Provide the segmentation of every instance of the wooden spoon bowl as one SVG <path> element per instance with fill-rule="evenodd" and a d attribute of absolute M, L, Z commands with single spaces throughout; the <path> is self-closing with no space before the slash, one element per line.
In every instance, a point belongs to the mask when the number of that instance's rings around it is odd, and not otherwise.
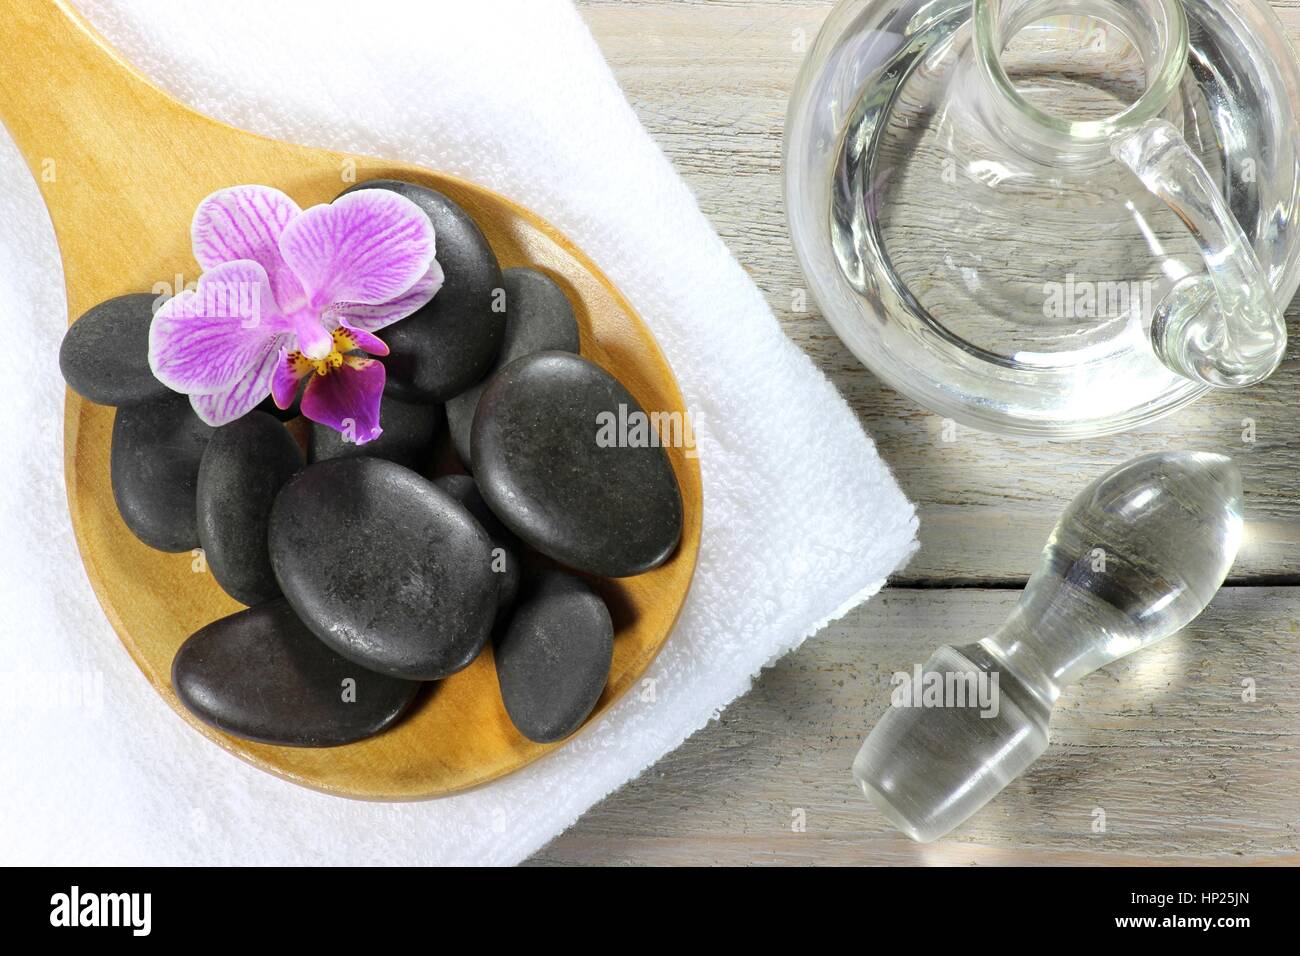
<path fill-rule="evenodd" d="M 174 287 L 199 276 L 189 242 L 189 222 L 199 201 L 220 187 L 255 182 L 283 189 L 303 207 L 329 201 L 351 182 L 383 177 L 405 180 L 437 189 L 461 205 L 480 225 L 504 267 L 528 265 L 544 270 L 565 289 L 580 323 L 582 353 L 621 379 L 646 410 L 685 414 L 677 383 L 654 339 L 622 295 L 587 257 L 554 228 L 514 202 L 465 180 L 398 163 L 278 142 L 224 125 L 182 106 L 143 78 L 62 1 L 6 0 L 0 7 L 8 15 L 0 69 L 0 114 L 40 185 L 62 253 L 70 318 L 119 294 Z M 443 795 L 488 782 L 534 761 L 559 745 L 535 745 L 513 729 L 500 699 L 490 648 L 465 670 L 432 686 L 399 725 L 369 740 L 331 749 L 299 749 L 258 744 L 227 736 L 197 721 L 179 703 L 169 682 L 173 653 L 191 632 L 240 608 L 207 574 L 200 555 L 159 553 L 136 541 L 118 516 L 108 479 L 112 408 L 93 405 L 68 392 L 65 417 L 65 472 L 72 523 L 90 581 L 123 645 L 164 699 L 198 731 L 252 764 L 303 785 L 346 796 L 376 799 L 412 799 Z M 596 719 L 641 676 L 666 640 L 686 597 L 698 553 L 702 508 L 700 467 L 686 448 L 668 449 L 683 496 L 685 521 L 682 543 L 672 559 L 651 573 L 601 584 L 617 626 L 611 676 L 591 720 Z"/>

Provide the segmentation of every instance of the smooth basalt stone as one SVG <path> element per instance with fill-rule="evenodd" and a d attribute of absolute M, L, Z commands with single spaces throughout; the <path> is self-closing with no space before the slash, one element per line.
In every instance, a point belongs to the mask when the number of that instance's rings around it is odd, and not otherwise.
<path fill-rule="evenodd" d="M 501 555 L 494 555 L 492 570 L 498 576 L 499 586 L 498 614 L 511 606 L 516 599 L 521 575 L 520 553 L 521 543 L 494 515 L 483 499 L 473 478 L 467 475 L 445 475 L 435 479 L 435 484 L 461 503 L 480 525 L 490 538 L 494 549 L 500 549 Z"/>
<path fill-rule="evenodd" d="M 172 394 L 159 400 L 118 408 L 114 419 L 110 458 L 110 479 L 117 507 L 127 527 L 145 544 L 161 551 L 178 552 L 199 548 L 196 514 L 196 488 L 201 459 L 214 430 L 197 417 L 185 396 Z"/>
<path fill-rule="evenodd" d="M 231 597 L 249 606 L 277 597 L 280 592 L 270 561 L 267 544 L 270 510 L 279 489 L 305 464 L 297 444 L 283 424 L 267 414 L 254 411 L 216 430 L 203 455 L 198 475 L 196 502 L 199 541 L 215 580 Z"/>
<path fill-rule="evenodd" d="M 384 359 L 387 375 L 386 391 L 398 399 L 416 402 L 443 402 L 483 378 L 500 349 L 505 327 L 505 312 L 493 309 L 503 282 L 497 259 L 481 230 L 465 211 L 447 197 L 431 189 L 395 180 L 370 180 L 351 187 L 342 194 L 369 188 L 387 188 L 415 202 L 429 217 L 435 229 L 436 257 L 444 272 L 444 285 L 427 305 L 410 316 L 383 329 L 380 334 L 391 353 Z"/>
<path fill-rule="evenodd" d="M 282 422 L 288 422 L 300 416 L 301 412 L 299 404 L 301 392 L 288 409 L 280 409 L 270 396 L 256 406 L 256 410 L 270 415 Z"/>
<path fill-rule="evenodd" d="M 465 508 L 445 491 L 410 470 L 381 458 L 339 458 L 310 465 L 284 485 L 272 508 L 269 538 L 271 560 L 283 593 L 311 630 L 334 650 L 361 665 L 392 676 L 418 680 L 437 680 L 467 666 L 483 647 L 491 631 L 498 600 L 498 582 L 491 569 L 491 539 Z"/>
<path fill-rule="evenodd" d="M 546 571 L 521 601 L 509 624 L 496 639 L 494 654 L 498 680 L 507 713 L 517 729 L 532 741 L 546 743 L 560 740 L 575 732 L 596 705 L 607 681 L 612 658 L 614 625 L 603 601 L 585 582 L 565 572 Z"/>
<path fill-rule="evenodd" d="M 89 401 L 103 405 L 123 406 L 160 399 L 173 393 L 152 374 L 148 360 L 148 339 L 155 295 L 139 292 L 110 299 L 85 312 L 66 332 L 61 345 L 59 359 L 61 372 L 70 388 Z"/>
<path fill-rule="evenodd" d="M 172 665 L 172 685 L 178 697 L 192 714 L 220 731 L 259 742 L 300 747 L 337 746 L 370 737 L 392 725 L 407 708 L 421 685 L 375 673 L 338 655 L 315 637 L 282 599 L 220 619 L 196 632 L 179 648 Z"/>
<path fill-rule="evenodd" d="M 361 445 L 346 439 L 343 434 L 328 426 L 311 422 L 310 456 L 313 462 L 338 458 L 367 456 L 381 458 L 415 469 L 432 456 L 435 441 L 441 430 L 444 414 L 442 405 L 411 404 L 386 395 L 381 399 L 380 422 L 383 432 L 378 438 Z"/>
<path fill-rule="evenodd" d="M 546 351 L 521 358 L 497 372 L 481 396 L 473 428 L 474 470 L 479 489 L 494 513 L 529 546 L 581 572 L 617 577 L 637 574 L 658 566 L 673 553 L 682 534 L 682 497 L 665 450 L 647 441 L 620 441 L 617 425 L 607 429 L 616 439 L 602 448 L 602 422 L 634 421 L 645 414 L 630 393 L 606 371 L 574 354 Z"/>
<path fill-rule="evenodd" d="M 478 401 L 492 374 L 517 359 L 536 352 L 555 350 L 579 353 L 580 343 L 579 330 L 573 309 L 563 290 L 545 274 L 528 268 L 514 268 L 503 271 L 507 319 L 503 345 L 496 361 L 485 379 L 448 401 L 446 408 L 450 433 L 454 446 L 462 461 L 468 465 L 472 460 L 471 426 Z"/>

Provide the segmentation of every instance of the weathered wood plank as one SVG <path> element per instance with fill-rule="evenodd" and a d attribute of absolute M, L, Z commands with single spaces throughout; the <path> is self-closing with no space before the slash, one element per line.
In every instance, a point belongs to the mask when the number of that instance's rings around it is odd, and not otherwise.
<path fill-rule="evenodd" d="M 533 859 L 536 864 L 870 864 L 897 863 L 1005 864 L 1300 863 L 1300 590 L 1249 586 L 1223 590 L 1203 617 L 1182 633 L 1095 673 L 1062 696 L 1053 722 L 1051 748 L 1040 761 L 950 838 L 923 847 L 898 834 L 859 794 L 848 771 L 862 737 L 888 705 L 891 675 L 925 660 L 938 643 L 976 640 L 1001 622 L 1019 596 L 1008 590 L 889 590 L 762 674 L 753 691 L 650 771 L 603 802 Z M 1254 681 L 1255 700 L 1242 700 L 1245 680 Z M 1105 832 L 1093 832 L 1099 808 L 1105 815 Z"/>
<path fill-rule="evenodd" d="M 770 0 L 695 3 L 658 0 L 586 1 L 581 9 L 639 116 L 695 191 L 706 214 L 759 285 L 787 332 L 837 384 L 920 509 L 922 547 L 908 569 L 896 577 L 897 584 L 942 582 L 1013 583 L 1025 580 L 1059 511 L 1079 487 L 1109 467 L 1145 451 L 1181 447 L 1227 452 L 1239 461 L 1245 475 L 1252 527 L 1233 580 L 1300 582 L 1300 498 L 1297 494 L 1300 435 L 1296 405 L 1300 368 L 1295 345 L 1283 369 L 1266 385 L 1239 394 L 1219 393 L 1143 431 L 1082 442 L 1036 442 L 992 436 L 961 428 L 945 443 L 940 420 L 879 383 L 849 354 L 820 315 L 791 308 L 803 281 L 788 240 L 781 198 L 781 139 L 787 95 L 804 53 L 831 3 Z M 1300 38 L 1300 3 L 1290 0 L 1277 7 L 1293 43 Z M 1291 311 L 1293 343 L 1300 309 Z M 1254 441 L 1242 440 L 1251 422 Z"/>
<path fill-rule="evenodd" d="M 1226 589 L 1203 618 L 1180 636 L 1103 670 L 1063 697 L 1053 728 L 1053 748 L 1033 769 L 951 838 L 922 848 L 893 831 L 857 793 L 847 771 L 862 737 L 887 704 L 890 675 L 926 658 L 937 642 L 972 640 L 998 624 L 1017 598 L 1016 591 L 895 589 L 886 592 L 773 667 L 717 722 L 600 806 L 534 858 L 534 863 L 1060 863 L 1299 862 L 1300 847 L 1300 643 L 1297 638 L 1300 590 L 1255 587 Z M 791 309 L 803 281 L 790 249 L 780 199 L 780 138 L 786 99 L 803 51 L 831 3 L 784 0 L 584 0 L 582 10 L 640 117 L 694 189 L 706 214 L 765 293 L 783 326 L 845 393 L 921 511 L 922 551 L 895 584 L 1020 583 L 1034 567 L 1048 530 L 1075 490 L 1106 468 L 1141 452 L 1174 446 L 1226 451 L 1238 459 L 1246 475 L 1252 521 L 1234 579 L 1256 581 L 1300 581 L 1300 502 L 1294 492 L 1298 440 L 1294 402 L 1300 367 L 1293 355 L 1271 383 L 1238 396 L 1219 395 L 1141 432 L 1087 442 L 1037 443 L 997 438 L 962 429 L 945 443 L 939 420 L 881 385 L 844 349 L 820 315 Z M 1300 2 L 1275 4 L 1293 42 L 1300 38 Z M 1242 700 L 1242 680 L 1255 680 L 1257 700 Z M 1092 831 L 1097 808 L 1106 811 L 1106 832 Z M 1254 442 L 1242 440 L 1247 420 L 1254 423 Z"/>

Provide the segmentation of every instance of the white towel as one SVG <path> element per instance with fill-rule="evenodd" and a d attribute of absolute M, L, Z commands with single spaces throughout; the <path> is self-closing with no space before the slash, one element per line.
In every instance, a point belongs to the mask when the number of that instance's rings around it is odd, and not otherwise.
<path fill-rule="evenodd" d="M 706 514 L 698 571 L 680 622 L 652 669 L 654 701 L 631 694 L 555 754 L 483 789 L 442 800 L 402 804 L 363 803 L 307 791 L 246 766 L 187 727 L 152 691 L 115 638 L 90 591 L 68 522 L 61 460 L 63 388 L 56 363 L 66 307 L 56 244 L 35 185 L 8 137 L 0 133 L 0 308 L 9 353 L 0 365 L 6 437 L 0 464 L 0 514 L 0 861 L 71 864 L 511 864 L 533 853 L 595 803 L 676 747 L 746 690 L 760 669 L 875 592 L 915 548 L 915 514 L 842 397 L 780 330 L 762 297 L 704 218 L 689 191 L 639 124 L 577 12 L 563 0 L 277 4 L 77 0 L 89 19 L 131 61 L 182 101 L 234 125 L 287 140 L 409 161 L 476 180 L 538 211 L 585 249 L 631 300 L 668 355 L 689 407 L 704 414 L 700 448 Z"/>

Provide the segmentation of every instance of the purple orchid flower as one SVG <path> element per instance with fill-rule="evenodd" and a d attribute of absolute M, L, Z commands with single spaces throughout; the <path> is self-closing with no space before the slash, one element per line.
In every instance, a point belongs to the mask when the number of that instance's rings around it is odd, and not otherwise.
<path fill-rule="evenodd" d="M 290 407 L 302 378 L 310 376 L 301 400 L 302 414 L 362 444 L 380 436 L 379 405 L 385 382 L 385 366 L 368 356 L 388 354 L 388 348 L 373 333 L 409 315 L 427 303 L 443 284 L 443 273 L 435 258 L 435 233 L 427 216 L 411 200 L 385 189 L 360 190 L 303 211 L 284 192 L 264 186 L 250 185 L 221 189 L 200 203 L 192 223 L 193 253 L 203 271 L 195 289 L 181 292 L 159 307 L 150 328 L 149 361 L 155 376 L 173 390 L 187 394 L 195 411 L 208 424 L 219 426 L 246 414 L 271 394 L 279 408 Z"/>

